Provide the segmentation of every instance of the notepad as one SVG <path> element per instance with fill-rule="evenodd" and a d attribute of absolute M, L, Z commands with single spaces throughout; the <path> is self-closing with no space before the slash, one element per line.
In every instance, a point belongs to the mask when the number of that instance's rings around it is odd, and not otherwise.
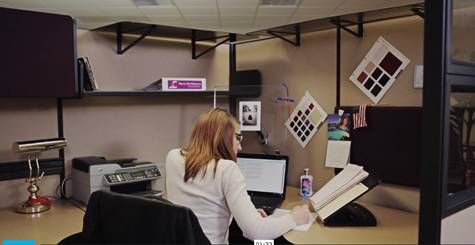
<path fill-rule="evenodd" d="M 317 213 L 312 212 L 310 215 L 309 222 L 305 224 L 294 227 L 293 230 L 303 231 L 307 231 L 315 221 L 317 217 Z M 268 217 L 280 217 L 290 213 L 292 211 L 288 209 L 275 209 L 272 215 Z"/>
<path fill-rule="evenodd" d="M 327 167 L 340 168 L 344 168 L 348 162 L 349 160 L 351 144 L 351 141 L 339 141 L 329 140 L 327 145 L 327 149 L 325 165 Z"/>

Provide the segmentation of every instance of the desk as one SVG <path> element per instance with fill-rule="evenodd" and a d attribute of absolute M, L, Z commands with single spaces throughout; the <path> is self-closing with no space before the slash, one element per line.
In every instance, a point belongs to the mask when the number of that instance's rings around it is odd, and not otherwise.
<path fill-rule="evenodd" d="M 341 243 L 364 244 L 374 243 L 377 244 L 389 243 L 396 244 L 416 244 L 418 241 L 418 215 L 393 209 L 386 208 L 379 206 L 364 203 L 364 206 L 371 210 L 378 220 L 378 226 L 374 227 L 325 227 L 316 221 L 307 232 L 297 231 L 291 231 L 284 235 L 287 240 L 296 244 L 324 244 Z M 36 240 L 37 244 L 55 244 L 64 238 L 72 234 L 82 230 L 82 220 L 84 215 L 84 211 L 67 201 L 53 201 L 52 209 L 46 212 L 35 215 L 18 214 L 11 209 L 6 209 L 0 210 L 0 240 L 11 239 L 29 239 Z M 298 194 L 298 189 L 294 187 L 287 187 L 287 197 L 283 205 L 284 208 L 290 208 L 301 203 L 301 198 Z"/>
<path fill-rule="evenodd" d="M 317 221 L 311 226 L 309 230 L 305 232 L 301 231 L 291 231 L 284 235 L 287 240 L 295 244 L 333 244 L 337 243 L 366 244 L 381 244 L 385 243 L 398 244 L 418 244 L 418 214 L 411 213 L 370 204 L 368 203 L 361 203 L 375 215 L 379 225 L 375 227 L 326 227 Z M 283 204 L 283 208 L 290 208 L 301 203 L 301 198 L 298 194 L 298 188 L 292 187 L 287 187 L 286 199 Z"/>
<path fill-rule="evenodd" d="M 56 244 L 64 238 L 70 235 L 81 231 L 84 211 L 67 201 L 61 200 L 59 201 L 53 201 L 51 210 L 38 214 L 21 214 L 14 212 L 13 208 L 0 210 L 0 240 L 13 239 L 22 239 L 35 240 L 37 244 Z"/>

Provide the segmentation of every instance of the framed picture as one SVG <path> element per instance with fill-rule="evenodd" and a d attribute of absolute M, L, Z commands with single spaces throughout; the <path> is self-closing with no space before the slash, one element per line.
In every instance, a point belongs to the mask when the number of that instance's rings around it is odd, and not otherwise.
<path fill-rule="evenodd" d="M 241 131 L 260 131 L 261 129 L 261 102 L 259 101 L 240 101 L 239 104 L 239 119 L 241 127 Z"/>

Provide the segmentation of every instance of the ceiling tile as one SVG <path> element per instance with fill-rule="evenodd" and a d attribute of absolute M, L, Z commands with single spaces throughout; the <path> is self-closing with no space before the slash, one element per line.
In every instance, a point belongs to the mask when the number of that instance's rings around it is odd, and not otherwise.
<path fill-rule="evenodd" d="M 231 15 L 251 16 L 254 16 L 256 12 L 256 8 L 254 7 L 220 7 L 219 10 L 220 16 Z"/>
<path fill-rule="evenodd" d="M 284 16 L 288 16 L 292 15 L 296 8 L 295 6 L 289 7 L 284 7 L 264 6 L 260 6 L 257 10 L 257 15 L 262 16 L 268 16 L 277 15 Z"/>
<path fill-rule="evenodd" d="M 248 21 L 252 22 L 253 20 L 253 18 L 249 18 L 249 16 L 234 16 L 224 15 L 226 16 L 221 16 L 220 19 L 223 23 L 224 21 L 235 22 L 244 22 Z"/>
<path fill-rule="evenodd" d="M 148 19 L 159 22 L 161 21 L 168 22 L 185 22 L 183 18 L 180 16 L 148 16 L 147 15 Z"/>
<path fill-rule="evenodd" d="M 259 4 L 259 0 L 218 0 L 218 6 L 221 7 L 250 7 L 257 8 L 258 4 Z"/>
<path fill-rule="evenodd" d="M 217 15 L 218 12 L 216 8 L 215 7 L 209 8 L 211 7 L 179 7 L 179 11 L 184 15 Z"/>
<path fill-rule="evenodd" d="M 45 6 L 42 2 L 38 1 L 30 0 L 2 0 L 4 1 L 0 1 L 0 7 L 15 8 L 29 10 L 27 9 L 31 9 L 31 10 L 44 8 Z"/>
<path fill-rule="evenodd" d="M 202 6 L 212 7 L 216 8 L 216 0 L 174 0 L 175 5 L 181 8 L 182 7 L 204 7 Z"/>
<path fill-rule="evenodd" d="M 113 22 L 124 21 L 151 22 L 158 24 L 172 25 L 188 28 L 190 24 L 209 30 L 215 28 L 220 31 L 241 33 L 245 30 L 252 31 L 333 16 L 405 5 L 415 4 L 424 2 L 424 0 L 297 0 L 297 6 L 259 6 L 260 0 L 162 0 L 172 5 L 146 6 L 137 7 L 132 0 L 0 0 L 0 6 L 45 12 L 71 15 L 78 20 L 78 26 L 82 28 L 94 26 L 93 28 Z"/>
<path fill-rule="evenodd" d="M 301 0 L 300 4 L 299 5 L 300 8 L 305 7 L 314 7 L 331 8 L 335 8 L 341 4 L 344 0 L 330 0 L 332 1 L 326 0 Z"/>
<path fill-rule="evenodd" d="M 127 7 L 114 7 L 112 8 L 100 8 L 101 13 L 105 16 L 128 17 L 126 16 L 144 16 L 144 14 L 136 8 L 134 6 L 133 8 Z"/>
<path fill-rule="evenodd" d="M 143 13 L 150 16 L 159 15 L 165 15 L 169 16 L 180 15 L 180 13 L 176 7 L 174 6 L 146 6 L 137 8 Z"/>
<path fill-rule="evenodd" d="M 191 21 L 206 22 L 219 22 L 218 16 L 217 15 L 213 16 L 194 15 L 187 15 L 183 17 L 189 22 Z"/>
<path fill-rule="evenodd" d="M 307 7 L 305 8 L 299 8 L 295 11 L 294 16 L 310 16 L 314 15 L 317 16 L 321 16 L 326 14 L 328 15 L 332 13 L 335 9 L 336 8 L 323 8 L 311 7 Z"/>

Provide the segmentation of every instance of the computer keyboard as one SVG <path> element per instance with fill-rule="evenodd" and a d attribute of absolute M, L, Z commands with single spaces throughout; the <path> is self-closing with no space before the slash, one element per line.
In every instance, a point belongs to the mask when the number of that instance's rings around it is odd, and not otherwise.
<path fill-rule="evenodd" d="M 251 196 L 251 200 L 257 209 L 258 208 L 263 209 L 264 211 L 267 215 L 271 215 L 275 209 L 275 208 L 279 207 L 282 201 L 280 200 L 282 199 L 265 197 L 257 196 Z"/>

